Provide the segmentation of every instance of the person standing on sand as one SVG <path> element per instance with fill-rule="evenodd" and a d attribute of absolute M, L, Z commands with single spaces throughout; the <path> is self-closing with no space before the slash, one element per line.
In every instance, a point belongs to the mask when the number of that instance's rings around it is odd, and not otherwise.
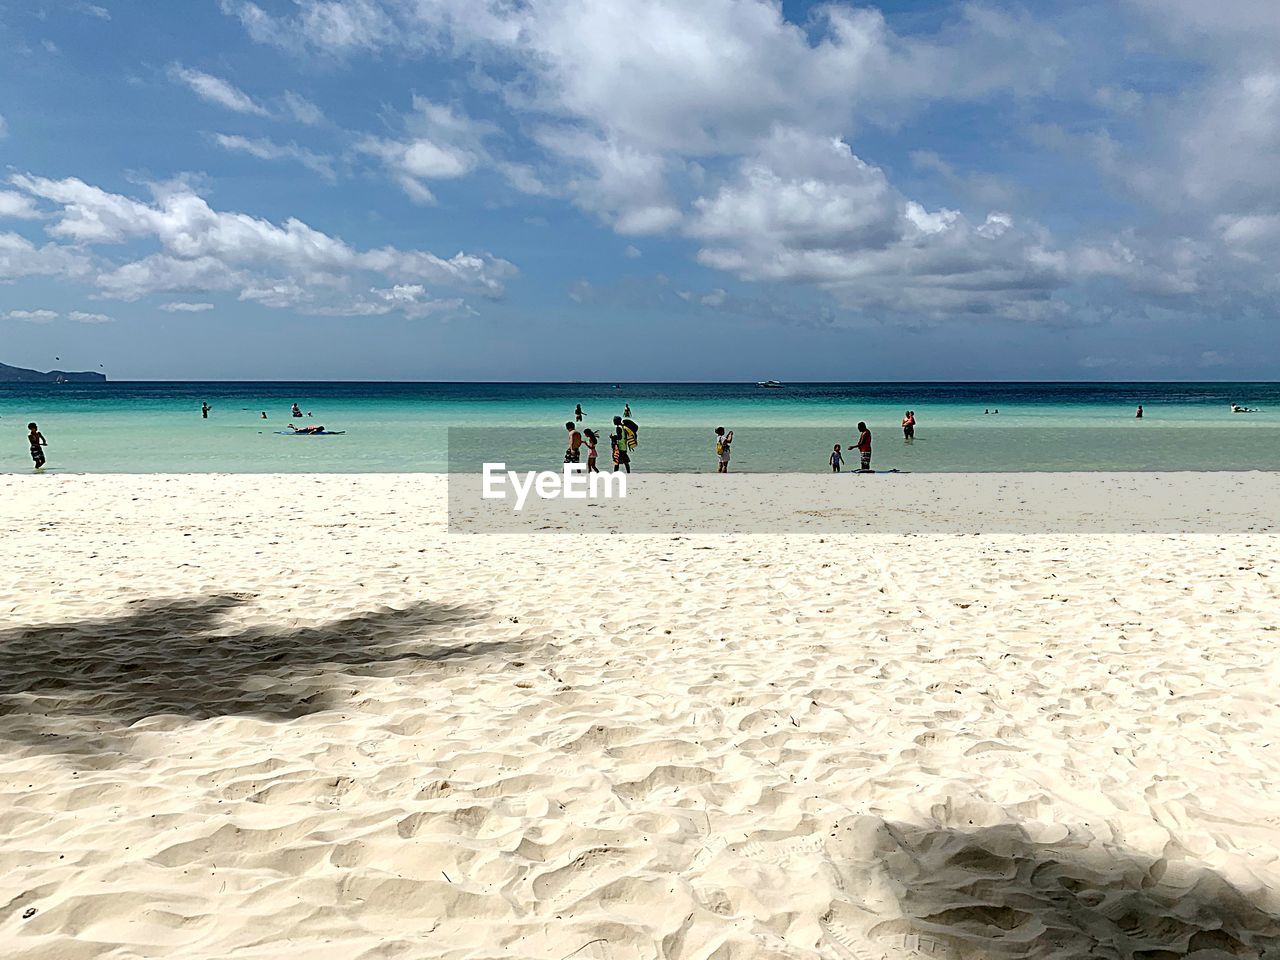
<path fill-rule="evenodd" d="M 717 427 L 714 432 L 716 437 L 717 473 L 727 473 L 731 455 L 731 446 L 733 439 L 733 430 L 726 431 L 724 427 Z"/>
<path fill-rule="evenodd" d="M 857 425 L 860 434 L 855 448 L 859 451 L 861 464 L 860 471 L 869 471 L 871 467 L 872 445 L 871 432 L 865 423 L 860 421 Z"/>
<path fill-rule="evenodd" d="M 210 408 L 207 402 L 202 402 L 201 409 L 203 419 L 208 419 L 208 415 Z"/>
<path fill-rule="evenodd" d="M 834 448 L 829 460 L 833 472 L 840 472 L 843 459 L 841 449 L 841 445 L 837 443 Z"/>
<path fill-rule="evenodd" d="M 28 423 L 30 452 L 36 470 L 42 469 L 46 462 L 43 447 L 47 446 L 47 442 L 38 428 L 37 422 Z"/>

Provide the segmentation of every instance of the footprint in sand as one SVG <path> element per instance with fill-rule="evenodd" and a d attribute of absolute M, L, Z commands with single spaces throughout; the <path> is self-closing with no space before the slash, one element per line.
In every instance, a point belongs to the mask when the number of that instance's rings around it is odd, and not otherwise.
<path fill-rule="evenodd" d="M 536 878 L 532 883 L 533 894 L 537 900 L 565 900 L 579 897 L 625 875 L 634 859 L 623 851 L 608 847 L 594 847 L 580 854 L 564 866 L 552 870 Z"/>
<path fill-rule="evenodd" d="M 749 841 L 737 849 L 740 854 L 752 860 L 778 866 L 785 866 L 797 859 L 810 857 L 824 849 L 825 837 L 820 834 L 810 834 L 777 841 Z"/>
<path fill-rule="evenodd" d="M 904 921 L 893 921 L 872 929 L 868 935 L 859 934 L 836 918 L 821 921 L 823 936 L 819 945 L 819 952 L 825 960 L 957 960 L 958 956 L 947 943 L 935 937 L 917 932 L 902 933 L 899 926 Z"/>

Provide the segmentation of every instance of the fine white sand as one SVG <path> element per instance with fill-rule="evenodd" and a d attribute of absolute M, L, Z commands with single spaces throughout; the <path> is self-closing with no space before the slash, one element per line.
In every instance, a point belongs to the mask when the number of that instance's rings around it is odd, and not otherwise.
<path fill-rule="evenodd" d="M 444 477 L 368 476 L 0 477 L 0 955 L 9 960 L 281 958 L 793 958 L 1190 957 L 1199 960 L 1280 955 L 1279 538 L 1273 534 L 894 536 L 471 536 L 446 533 Z"/>

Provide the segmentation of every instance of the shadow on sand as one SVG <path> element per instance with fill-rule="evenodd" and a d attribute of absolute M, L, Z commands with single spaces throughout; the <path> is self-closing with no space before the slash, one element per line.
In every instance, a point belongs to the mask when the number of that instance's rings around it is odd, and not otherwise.
<path fill-rule="evenodd" d="M 507 643 L 450 641 L 450 636 L 478 619 L 471 609 L 421 602 L 399 609 L 387 607 L 314 626 L 284 629 L 272 625 L 228 627 L 226 617 L 253 599 L 251 595 L 229 594 L 186 599 L 136 601 L 132 612 L 108 618 L 0 629 L 0 737 L 67 752 L 92 752 L 94 738 L 125 734 L 127 726 L 147 717 L 172 714 L 193 721 L 234 714 L 286 720 L 333 707 L 337 701 L 325 680 L 353 672 L 367 676 L 410 670 L 413 665 L 485 657 L 510 649 Z M 73 718 L 81 718 L 75 736 L 53 733 Z"/>
<path fill-rule="evenodd" d="M 1166 845 L 1166 857 L 1154 858 L 1079 831 L 1051 842 L 1038 841 L 1017 824 L 968 830 L 922 828 L 889 823 L 874 817 L 856 817 L 837 825 L 828 844 L 838 887 L 850 896 L 834 901 L 823 920 L 825 956 L 869 960 L 928 957 L 932 960 L 987 960 L 991 958 L 1123 958 L 1127 960 L 1216 960 L 1280 957 L 1280 919 L 1219 874 L 1179 856 L 1187 854 L 1173 841 Z"/>

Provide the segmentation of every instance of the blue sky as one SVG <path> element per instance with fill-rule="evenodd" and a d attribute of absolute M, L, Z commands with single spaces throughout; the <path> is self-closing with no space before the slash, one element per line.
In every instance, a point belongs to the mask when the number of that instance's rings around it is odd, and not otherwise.
<path fill-rule="evenodd" d="M 375 379 L 1275 379 L 1280 218 L 1280 19 L 1271 0 L 1126 0 L 1039 4 L 898 2 L 876 6 L 732 0 L 197 0 L 173 4 L 0 1 L 0 362 L 107 370 L 114 378 Z"/>

